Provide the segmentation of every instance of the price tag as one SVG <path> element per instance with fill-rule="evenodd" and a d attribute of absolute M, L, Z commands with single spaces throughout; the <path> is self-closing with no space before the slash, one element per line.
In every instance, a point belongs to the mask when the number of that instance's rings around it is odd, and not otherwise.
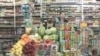
<path fill-rule="evenodd" d="M 52 51 L 58 51 L 58 49 L 57 45 L 52 45 L 51 48 Z"/>

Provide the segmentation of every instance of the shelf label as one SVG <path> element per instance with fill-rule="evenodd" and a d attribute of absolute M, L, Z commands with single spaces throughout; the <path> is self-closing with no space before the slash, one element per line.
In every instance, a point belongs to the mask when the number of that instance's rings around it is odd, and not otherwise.
<path fill-rule="evenodd" d="M 58 49 L 57 45 L 52 45 L 51 50 L 54 51 L 58 51 Z"/>

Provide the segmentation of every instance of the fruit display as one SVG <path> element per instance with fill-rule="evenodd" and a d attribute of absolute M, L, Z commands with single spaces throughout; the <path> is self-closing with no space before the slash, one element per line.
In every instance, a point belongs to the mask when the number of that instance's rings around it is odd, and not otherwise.
<path fill-rule="evenodd" d="M 39 35 L 41 36 L 45 35 L 45 26 L 44 28 L 42 24 L 38 30 Z"/>
<path fill-rule="evenodd" d="M 53 34 L 50 36 L 52 40 L 57 41 L 58 39 L 58 38 L 57 34 Z"/>
<path fill-rule="evenodd" d="M 43 38 L 44 40 L 51 39 L 49 35 L 45 35 Z"/>
<path fill-rule="evenodd" d="M 23 56 L 21 55 L 27 56 L 25 55 L 30 56 L 35 56 L 35 50 L 36 52 L 35 48 L 36 50 L 36 44 L 38 44 L 38 43 L 40 40 L 39 41 L 40 37 L 36 38 L 35 37 L 37 36 L 30 35 L 31 39 L 30 37 L 31 41 L 27 42 L 27 43 L 22 40 L 20 40 L 14 45 L 13 46 L 12 50 L 11 48 L 11 53 L 15 56 Z M 33 37 L 35 38 L 32 38 Z"/>
<path fill-rule="evenodd" d="M 22 51 L 24 56 L 35 56 L 36 50 L 36 46 L 34 41 L 30 41 L 32 42 L 27 42 L 29 43 L 25 44 L 25 46 L 24 46 Z"/>
<path fill-rule="evenodd" d="M 57 28 L 53 27 L 49 29 L 45 29 L 44 25 L 43 27 L 42 25 L 40 28 L 39 27 L 37 32 L 39 32 L 34 34 L 35 35 L 27 35 L 27 34 L 31 34 L 30 33 L 32 29 L 33 28 L 26 28 L 26 34 L 23 34 L 21 37 L 21 39 L 15 44 L 11 50 L 11 54 L 12 53 L 16 56 L 26 55 L 27 56 L 33 56 L 37 53 L 36 52 L 37 47 L 36 49 L 38 43 L 39 45 L 41 41 L 46 44 L 52 44 L 56 42 L 58 37 L 56 33 L 57 33 L 56 29 Z M 50 31 L 50 32 L 49 33 L 49 31 Z"/>
<path fill-rule="evenodd" d="M 51 30 L 50 29 L 46 29 L 45 32 L 45 34 L 50 35 L 51 34 Z"/>
<path fill-rule="evenodd" d="M 56 53 L 63 56 L 82 56 L 83 53 L 84 55 L 84 51 L 81 50 L 83 50 L 82 47 L 84 47 L 84 48 L 90 45 L 92 45 L 91 43 L 92 41 L 89 36 L 93 34 L 93 30 L 92 32 L 91 28 L 88 27 L 88 23 L 85 21 L 82 22 L 80 22 L 79 26 L 76 26 L 74 22 L 71 22 L 64 26 L 66 28 L 63 30 L 58 30 L 58 32 L 56 27 L 47 28 L 47 30 L 42 24 L 38 29 L 37 27 L 37 31 L 33 36 L 33 34 L 26 36 L 28 35 L 23 35 L 19 41 L 15 44 L 11 50 L 12 53 L 16 56 L 16 55 L 19 56 L 23 55 L 30 56 L 41 55 L 39 56 L 44 55 L 42 56 L 47 55 L 51 55 L 47 53 L 49 53 L 53 51 L 50 49 L 52 45 L 56 44 L 58 46 L 57 50 L 58 49 Z M 29 28 L 27 30 L 26 28 L 26 33 L 29 34 L 29 32 L 33 29 Z M 85 35 L 85 36 L 83 35 L 84 33 Z M 60 53 L 60 54 L 58 53 L 59 51 Z M 25 38 L 22 37 L 24 36 Z M 41 49 L 42 47 L 42 51 Z"/>
<path fill-rule="evenodd" d="M 57 34 L 55 33 L 57 33 L 57 29 L 54 27 L 49 28 L 51 29 L 44 29 L 46 28 L 42 26 L 38 29 L 38 33 L 43 39 L 44 40 L 48 39 L 55 40 L 56 42 L 57 38 Z"/>
<path fill-rule="evenodd" d="M 11 53 L 15 55 L 16 56 L 22 56 L 23 52 L 22 53 L 23 47 L 23 42 L 21 40 L 19 41 L 14 45 L 13 46 L 12 50 L 11 48 Z"/>
<path fill-rule="evenodd" d="M 51 34 L 56 34 L 57 33 L 57 29 L 55 27 L 51 27 L 53 28 L 50 28 Z"/>

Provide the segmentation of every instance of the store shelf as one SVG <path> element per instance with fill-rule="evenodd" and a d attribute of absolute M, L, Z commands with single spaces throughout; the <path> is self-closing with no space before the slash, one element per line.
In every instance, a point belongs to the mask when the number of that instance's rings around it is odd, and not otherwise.
<path fill-rule="evenodd" d="M 0 37 L 1 40 L 5 40 L 3 39 L 8 40 L 14 40 L 14 36 L 9 37 L 7 36 L 2 36 L 4 37 Z"/>
<path fill-rule="evenodd" d="M 82 5 L 82 4 L 71 2 L 73 3 L 68 2 L 70 3 L 52 3 L 49 5 L 64 5 L 62 6 L 67 5 Z"/>
<path fill-rule="evenodd" d="M 0 7 L 12 7 L 17 6 L 15 7 L 20 6 L 24 5 L 22 4 L 17 4 L 16 2 L 14 6 L 14 3 L 10 4 L 4 3 L 5 4 L 0 4 Z"/>
<path fill-rule="evenodd" d="M 13 4 L 9 4 L 11 5 L 6 4 L 2 4 L 1 6 L 0 4 L 0 7 L 11 7 L 15 5 Z"/>
<path fill-rule="evenodd" d="M 0 16 L 0 18 L 6 18 L 13 17 L 15 16 Z"/>
<path fill-rule="evenodd" d="M 83 3 L 83 7 L 85 5 L 90 5 L 94 6 L 97 5 L 95 6 L 99 5 L 100 5 L 100 4 L 94 3 Z"/>
<path fill-rule="evenodd" d="M 40 15 L 32 15 L 32 17 L 40 17 Z M 15 16 L 18 17 L 23 17 L 23 15 L 17 15 L 19 16 Z"/>
<path fill-rule="evenodd" d="M 13 27 L 15 26 L 7 25 L 0 25 L 0 27 L 5 27 L 5 28 L 9 27 Z"/>
<path fill-rule="evenodd" d="M 0 18 L 12 18 L 15 16 L 0 16 Z M 23 17 L 23 15 L 16 15 L 15 17 Z M 34 15 L 31 17 L 40 17 L 40 15 Z"/>

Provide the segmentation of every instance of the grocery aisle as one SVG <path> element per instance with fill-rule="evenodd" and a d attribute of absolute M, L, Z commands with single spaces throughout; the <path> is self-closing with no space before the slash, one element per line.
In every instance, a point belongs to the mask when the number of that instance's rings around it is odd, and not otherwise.
<path fill-rule="evenodd" d="M 1 53 L 0 56 L 8 56 L 6 55 L 12 52 L 13 56 L 51 56 L 96 56 L 100 55 L 100 21 L 100 1 L 96 0 L 0 0 L 0 43 L 3 43 L 1 44 L 0 45 L 0 49 Z M 98 51 L 96 50 L 93 51 L 93 49 L 98 49 Z M 11 55 L 7 55 L 9 56 L 11 56 Z M 2 52 L 1 50 L 2 48 Z"/>

